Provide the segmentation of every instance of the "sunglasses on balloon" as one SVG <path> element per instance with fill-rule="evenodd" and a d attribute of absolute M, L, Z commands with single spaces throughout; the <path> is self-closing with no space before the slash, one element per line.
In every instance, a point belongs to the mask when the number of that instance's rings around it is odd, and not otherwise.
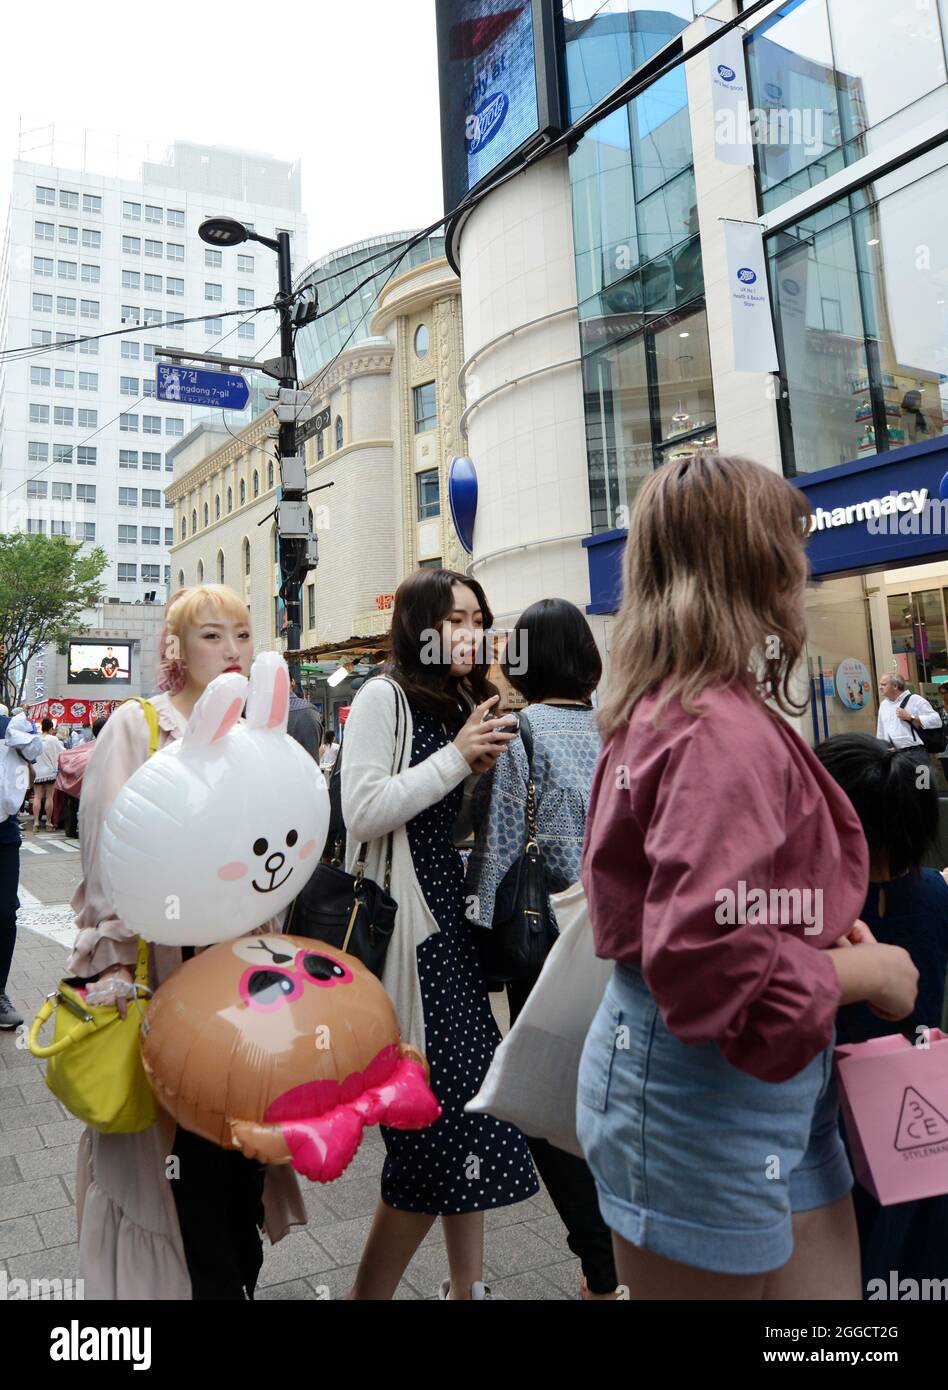
<path fill-rule="evenodd" d="M 271 955 L 271 963 L 259 966 L 252 966 L 244 972 L 239 985 L 240 997 L 245 1005 L 259 1012 L 272 1012 L 302 996 L 304 985 L 308 983 L 321 988 L 328 988 L 352 982 L 353 976 L 348 967 L 328 956 L 306 949 L 298 950 L 294 956 L 275 952 L 262 941 L 258 947 Z M 283 966 L 282 961 L 292 961 L 292 966 Z"/>

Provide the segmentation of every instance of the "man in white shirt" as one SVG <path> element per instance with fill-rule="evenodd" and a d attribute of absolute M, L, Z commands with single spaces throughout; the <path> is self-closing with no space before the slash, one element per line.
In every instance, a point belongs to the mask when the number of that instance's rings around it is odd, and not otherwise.
<path fill-rule="evenodd" d="M 928 761 L 927 751 L 915 731 L 919 729 L 934 729 L 941 725 L 941 717 L 924 697 L 913 693 L 905 699 L 906 683 L 900 675 L 888 673 L 881 677 L 879 684 L 880 704 L 877 726 L 877 737 L 899 748 L 911 749 L 917 754 L 919 761 Z"/>

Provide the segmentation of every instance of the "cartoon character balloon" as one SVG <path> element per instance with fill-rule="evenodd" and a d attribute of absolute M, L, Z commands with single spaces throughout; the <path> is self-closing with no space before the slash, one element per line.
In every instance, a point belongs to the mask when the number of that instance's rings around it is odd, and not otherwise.
<path fill-rule="evenodd" d="M 200 946 L 240 936 L 266 923 L 297 896 L 318 862 L 328 833 L 329 803 L 324 779 L 311 755 L 286 734 L 290 677 L 280 654 L 266 651 L 254 661 L 249 682 L 240 674 L 223 674 L 211 682 L 196 705 L 183 737 L 154 754 L 126 782 L 106 816 L 101 839 L 100 864 L 108 899 L 125 925 L 147 940 L 161 944 Z M 246 721 L 239 719 L 246 698 Z"/>
<path fill-rule="evenodd" d="M 221 1146 L 240 1148 L 246 1156 L 268 1163 L 288 1163 L 313 1181 L 330 1182 L 345 1170 L 359 1146 L 365 1125 L 380 1122 L 397 1129 L 420 1129 L 434 1122 L 442 1112 L 427 1084 L 427 1064 L 419 1052 L 401 1042 L 395 1011 L 381 984 L 359 960 L 323 943 L 290 936 L 265 934 L 217 944 L 179 967 L 155 992 L 142 1025 L 144 1067 L 160 1103 L 184 1127 Z"/>

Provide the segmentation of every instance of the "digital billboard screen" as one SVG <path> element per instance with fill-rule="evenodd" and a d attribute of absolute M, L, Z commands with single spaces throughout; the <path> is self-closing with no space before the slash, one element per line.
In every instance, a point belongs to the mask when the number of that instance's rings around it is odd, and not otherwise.
<path fill-rule="evenodd" d="M 81 640 L 69 642 L 67 684 L 92 684 L 99 683 L 112 686 L 131 683 L 131 644 L 124 642 L 93 642 Z"/>
<path fill-rule="evenodd" d="M 446 210 L 452 210 L 476 184 L 488 176 L 525 142 L 551 124 L 555 102 L 555 60 L 548 71 L 548 58 L 552 48 L 545 35 L 550 18 L 548 0 L 438 0 L 438 33 L 441 94 L 442 154 Z"/>

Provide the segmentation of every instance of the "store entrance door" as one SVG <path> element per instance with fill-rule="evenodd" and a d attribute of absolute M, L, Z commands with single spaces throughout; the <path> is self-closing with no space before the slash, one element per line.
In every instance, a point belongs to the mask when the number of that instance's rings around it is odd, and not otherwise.
<path fill-rule="evenodd" d="M 807 664 L 809 681 L 810 717 L 807 733 L 814 745 L 833 735 L 849 732 L 875 733 L 878 711 L 875 665 L 868 605 L 861 578 L 856 577 L 830 581 L 813 586 L 807 595 Z"/>

